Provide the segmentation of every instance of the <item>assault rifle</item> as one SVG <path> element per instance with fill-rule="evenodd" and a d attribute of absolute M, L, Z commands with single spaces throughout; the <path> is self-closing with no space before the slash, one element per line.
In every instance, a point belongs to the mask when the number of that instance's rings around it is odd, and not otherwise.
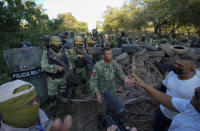
<path fill-rule="evenodd" d="M 93 61 L 87 54 L 83 52 L 77 47 L 73 47 L 74 50 L 78 53 L 84 56 L 84 58 L 87 62 L 87 66 L 91 71 L 94 65 L 94 62 Z"/>
<path fill-rule="evenodd" d="M 62 61 L 57 59 L 54 55 L 54 57 L 49 54 L 48 53 L 49 56 L 48 57 L 52 60 L 56 62 L 56 63 L 64 68 L 64 73 L 65 71 L 63 78 L 67 79 L 71 81 L 73 83 L 77 82 L 79 85 L 82 85 L 80 81 L 76 78 L 72 71 L 70 70 L 68 65 Z"/>
<path fill-rule="evenodd" d="M 103 124 L 106 130 L 109 126 L 113 125 L 117 125 L 118 126 L 117 131 L 129 131 L 129 130 L 125 128 L 124 123 L 126 112 L 124 105 L 111 93 L 109 91 L 105 91 L 103 94 L 106 102 L 107 108 L 107 115 L 104 117 Z"/>

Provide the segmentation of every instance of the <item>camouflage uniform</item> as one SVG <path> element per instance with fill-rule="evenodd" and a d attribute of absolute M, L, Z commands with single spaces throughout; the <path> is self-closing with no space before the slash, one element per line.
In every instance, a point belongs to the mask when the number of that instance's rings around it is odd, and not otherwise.
<path fill-rule="evenodd" d="M 69 48 L 73 47 L 75 43 L 74 44 L 75 41 L 74 36 L 74 32 L 70 32 L 69 35 L 69 36 L 66 40 L 66 44 L 68 45 L 68 49 Z"/>
<path fill-rule="evenodd" d="M 135 43 L 138 44 L 140 43 L 139 36 L 137 34 L 135 38 Z"/>
<path fill-rule="evenodd" d="M 103 60 L 101 60 L 94 66 L 93 71 L 91 76 L 89 85 L 91 90 L 95 93 L 99 92 L 103 98 L 103 92 L 107 90 L 115 94 L 115 90 L 116 86 L 115 83 L 115 79 L 116 77 L 120 79 L 120 80 L 124 80 L 125 76 L 120 70 L 116 62 L 117 61 L 112 60 L 110 64 L 108 65 L 105 64 Z M 98 104 L 98 114 L 102 116 L 103 115 L 106 113 L 106 105 L 104 99 L 102 99 L 103 104 Z"/>
<path fill-rule="evenodd" d="M 92 37 L 91 38 L 94 42 L 95 40 L 96 46 L 101 47 L 102 46 L 102 42 L 100 37 L 96 29 L 93 29 L 92 32 Z"/>
<path fill-rule="evenodd" d="M 109 36 L 108 34 L 108 39 L 106 43 L 106 45 L 111 47 L 112 48 L 116 48 L 117 46 L 116 37 L 115 39 L 114 35 L 110 34 Z"/>
<path fill-rule="evenodd" d="M 85 35 L 85 33 L 81 33 L 80 35 L 84 41 L 83 43 L 84 47 L 85 49 L 86 47 L 86 45 L 87 39 Z"/>
<path fill-rule="evenodd" d="M 186 37 L 182 36 L 180 36 L 181 40 L 181 41 L 184 45 L 185 46 L 189 47 L 190 46 L 190 42 L 189 41 Z"/>
<path fill-rule="evenodd" d="M 101 39 L 101 43 L 102 41 L 101 45 L 102 47 L 106 47 L 106 43 L 105 32 L 100 32 L 100 35 L 99 35 Z"/>
<path fill-rule="evenodd" d="M 70 54 L 72 55 L 73 63 L 74 73 L 77 79 L 81 80 L 81 83 L 83 87 L 81 87 L 83 93 L 84 91 L 85 93 L 86 87 L 86 69 L 87 61 L 83 58 L 78 57 L 78 55 L 82 55 L 73 48 L 71 49 L 70 50 Z M 75 39 L 75 46 L 81 50 L 79 51 L 81 51 L 85 54 L 87 54 L 86 50 L 83 46 L 84 38 L 83 40 L 81 36 L 76 36 Z M 73 94 L 77 91 L 75 90 L 79 87 L 75 86 L 77 87 L 73 87 L 75 92 L 72 93 L 73 96 L 71 97 L 75 97 L 76 95 L 77 94 Z"/>
<path fill-rule="evenodd" d="M 158 39 L 158 35 L 156 34 L 153 35 L 153 40 L 152 45 L 155 46 L 158 44 L 158 40 L 156 39 Z"/>
<path fill-rule="evenodd" d="M 127 35 L 126 37 L 126 32 L 125 31 L 121 31 L 120 36 L 118 39 L 118 47 L 120 48 L 122 44 L 129 44 L 129 41 Z"/>
<path fill-rule="evenodd" d="M 43 70 L 47 73 L 47 78 L 48 94 L 50 98 L 50 107 L 55 107 L 56 105 L 56 97 L 58 90 L 60 91 L 62 95 L 61 98 L 62 102 L 65 103 L 67 102 L 66 94 L 66 85 L 67 81 L 64 77 L 63 79 L 64 72 L 58 72 L 58 67 L 60 66 L 56 63 L 51 62 L 51 61 L 48 56 L 48 52 L 49 53 L 54 57 L 54 56 L 59 59 L 66 62 L 69 66 L 70 70 L 72 70 L 72 61 L 67 51 L 63 48 L 62 47 L 58 53 L 56 53 L 51 47 L 48 51 L 48 49 L 43 52 L 43 54 L 41 62 L 41 66 Z M 59 37 L 53 36 L 56 39 L 51 41 L 53 42 L 58 43 L 61 39 Z"/>
<path fill-rule="evenodd" d="M 91 35 L 89 35 L 86 42 L 86 47 L 93 47 L 97 44 L 96 41 L 93 40 Z"/>
<path fill-rule="evenodd" d="M 140 44 L 148 44 L 148 41 L 146 39 L 146 34 L 142 34 L 141 38 L 140 39 Z"/>

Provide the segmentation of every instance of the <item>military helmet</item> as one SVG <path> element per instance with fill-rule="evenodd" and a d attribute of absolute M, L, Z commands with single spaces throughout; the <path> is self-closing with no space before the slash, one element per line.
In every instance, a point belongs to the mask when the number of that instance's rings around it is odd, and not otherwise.
<path fill-rule="evenodd" d="M 67 32 L 64 32 L 64 34 L 65 36 L 69 36 L 69 32 L 65 31 Z"/>
<path fill-rule="evenodd" d="M 113 34 L 109 34 L 108 36 L 108 40 L 113 40 L 114 39 L 114 35 Z"/>
<path fill-rule="evenodd" d="M 20 47 L 31 47 L 31 43 L 27 41 L 23 41 L 20 43 Z"/>
<path fill-rule="evenodd" d="M 86 34 L 82 32 L 81 34 L 80 32 L 80 36 L 84 37 L 85 35 Z"/>
<path fill-rule="evenodd" d="M 97 33 L 97 29 L 92 29 L 92 33 Z"/>
<path fill-rule="evenodd" d="M 65 35 L 61 34 L 57 35 L 62 39 L 65 39 Z"/>
<path fill-rule="evenodd" d="M 153 38 L 155 39 L 159 37 L 158 36 L 157 34 L 153 34 Z"/>
<path fill-rule="evenodd" d="M 76 36 L 75 39 L 75 44 L 78 45 L 82 45 L 84 41 L 84 39 L 80 36 Z"/>
<path fill-rule="evenodd" d="M 105 32 L 100 32 L 100 35 L 103 36 L 105 35 Z"/>
<path fill-rule="evenodd" d="M 50 45 L 54 44 L 58 44 L 56 45 L 61 44 L 62 44 L 62 39 L 60 37 L 56 36 L 51 36 L 50 39 Z"/>
<path fill-rule="evenodd" d="M 168 39 L 167 38 L 163 38 L 159 41 L 162 43 L 164 43 L 168 42 Z"/>
<path fill-rule="evenodd" d="M 124 31 L 123 29 L 121 32 L 121 35 L 125 35 L 126 33 L 125 29 Z"/>

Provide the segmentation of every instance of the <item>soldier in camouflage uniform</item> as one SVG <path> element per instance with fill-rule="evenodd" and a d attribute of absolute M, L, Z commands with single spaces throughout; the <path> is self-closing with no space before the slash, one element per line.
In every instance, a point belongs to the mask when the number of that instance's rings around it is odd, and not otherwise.
<path fill-rule="evenodd" d="M 108 47 L 104 49 L 102 56 L 102 60 L 95 64 L 93 71 L 91 76 L 89 85 L 92 92 L 96 94 L 97 100 L 99 104 L 98 105 L 98 128 L 101 128 L 101 124 L 103 116 L 106 112 L 106 106 L 105 102 L 103 98 L 103 92 L 107 90 L 115 94 L 115 89 L 116 87 L 115 82 L 115 78 L 117 78 L 126 82 L 126 83 L 130 83 L 130 79 L 123 74 L 120 70 L 116 62 L 117 61 L 112 60 L 112 51 Z"/>
<path fill-rule="evenodd" d="M 50 39 L 50 48 L 46 48 L 48 49 L 44 51 L 43 54 L 41 62 L 41 66 L 43 70 L 47 73 L 47 82 L 49 99 L 49 103 L 52 110 L 52 115 L 55 116 L 56 114 L 56 98 L 58 91 L 59 90 L 61 94 L 61 100 L 64 104 L 65 103 L 67 102 L 66 89 L 66 85 L 67 81 L 64 77 L 63 79 L 64 73 L 64 68 L 60 65 L 51 59 L 50 60 L 50 56 L 62 61 L 69 65 L 69 69 L 72 70 L 72 61 L 66 49 L 62 47 L 62 39 L 56 36 L 52 36 Z"/>
<path fill-rule="evenodd" d="M 190 46 L 190 42 L 189 41 L 186 37 L 182 36 L 180 36 L 181 41 L 184 45 L 185 46 L 189 47 Z"/>
<path fill-rule="evenodd" d="M 111 47 L 112 48 L 116 48 L 117 46 L 117 44 L 115 36 L 113 34 L 109 34 L 108 37 L 108 41 L 107 39 L 106 45 Z"/>
<path fill-rule="evenodd" d="M 81 33 L 80 35 L 84 41 L 83 40 L 83 44 L 84 48 L 86 48 L 86 44 L 87 40 L 85 33 Z"/>
<path fill-rule="evenodd" d="M 153 34 L 153 40 L 152 45 L 155 46 L 158 44 L 158 35 L 157 34 Z"/>
<path fill-rule="evenodd" d="M 74 32 L 73 31 L 69 33 L 69 37 L 66 39 L 66 43 L 68 46 L 68 48 L 70 48 L 74 46 Z"/>
<path fill-rule="evenodd" d="M 106 47 L 106 43 L 105 32 L 100 32 L 99 36 L 100 36 L 102 44 L 101 42 L 101 45 L 102 47 Z"/>
<path fill-rule="evenodd" d="M 100 37 L 96 29 L 93 29 L 92 32 L 92 37 L 91 38 L 94 42 L 95 40 L 96 45 L 94 46 L 101 47 L 102 46 L 102 42 Z"/>
<path fill-rule="evenodd" d="M 135 38 L 135 43 L 138 44 L 140 43 L 139 36 L 137 34 Z"/>
<path fill-rule="evenodd" d="M 95 42 L 92 38 L 92 35 L 89 34 L 86 42 L 86 47 L 95 47 L 93 46 L 97 45 L 96 40 Z"/>
<path fill-rule="evenodd" d="M 84 47 L 83 42 L 84 44 L 84 39 L 80 36 L 76 36 L 75 39 L 75 46 L 76 48 L 74 48 L 70 49 L 70 54 L 72 55 L 73 63 L 74 73 L 76 77 L 76 78 L 80 80 L 83 87 L 81 87 L 82 92 L 85 93 L 86 93 L 86 70 L 87 62 L 82 54 L 81 54 L 77 51 L 76 50 L 77 47 L 79 50 L 85 54 L 87 54 L 86 49 Z M 73 87 L 72 92 L 72 98 L 75 98 L 76 96 L 76 89 L 81 85 L 75 85 L 75 87 Z"/>
<path fill-rule="evenodd" d="M 125 32 L 124 30 L 120 32 L 120 37 L 118 39 L 118 47 L 120 48 L 122 44 L 129 44 L 129 41 L 127 36 L 126 35 L 126 30 Z"/>
<path fill-rule="evenodd" d="M 142 34 L 140 40 L 140 44 L 148 44 L 147 40 L 146 39 L 146 34 Z"/>

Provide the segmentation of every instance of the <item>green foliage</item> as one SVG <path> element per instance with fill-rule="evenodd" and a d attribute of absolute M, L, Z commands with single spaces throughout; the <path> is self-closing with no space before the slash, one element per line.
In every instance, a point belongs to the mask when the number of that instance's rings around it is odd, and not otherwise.
<path fill-rule="evenodd" d="M 107 7 L 109 8 L 105 11 L 104 16 L 105 22 L 104 20 L 103 27 L 104 31 L 109 32 L 117 33 L 120 29 L 124 29 L 128 32 L 134 32 L 142 30 L 152 29 L 153 32 L 157 34 L 162 35 L 162 33 L 166 34 L 167 33 L 168 34 L 176 32 L 185 34 L 190 35 L 191 31 L 194 33 L 198 31 L 200 26 L 200 15 L 199 11 L 200 5 L 200 1 L 198 0 L 126 0 L 123 7 L 119 8 L 115 8 Z M 186 30 L 181 30 L 184 29 Z"/>
<path fill-rule="evenodd" d="M 29 41 L 35 46 L 39 46 L 43 47 L 43 43 L 40 39 L 40 37 L 47 34 L 52 35 L 56 33 L 62 33 L 70 28 L 78 32 L 85 32 L 89 29 L 88 28 L 86 23 L 77 21 L 73 15 L 69 13 L 59 15 L 57 19 L 49 20 L 48 15 L 44 14 L 43 10 L 41 6 L 37 6 L 33 0 L 0 0 L 0 54 L 0 73 L 8 72 L 6 67 L 2 57 L 2 50 L 10 48 L 14 48 L 18 47 L 20 42 L 23 41 Z"/>
<path fill-rule="evenodd" d="M 81 32 L 87 32 L 88 30 L 88 28 L 87 23 L 78 21 L 72 14 L 73 13 L 69 12 L 67 13 L 63 13 L 58 15 L 58 18 L 63 20 L 63 24 L 64 28 L 73 30 L 80 33 Z"/>

